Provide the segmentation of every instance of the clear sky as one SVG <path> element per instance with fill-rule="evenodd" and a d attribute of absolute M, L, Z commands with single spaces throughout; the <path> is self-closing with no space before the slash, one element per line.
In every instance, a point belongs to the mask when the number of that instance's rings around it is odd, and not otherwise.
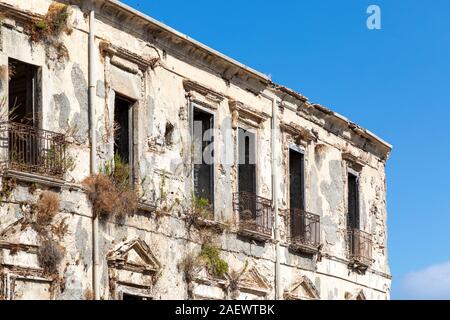
<path fill-rule="evenodd" d="M 387 166 L 388 190 L 389 259 L 394 281 L 391 296 L 395 299 L 422 298 L 450 298 L 450 50 L 450 0 L 375 0 L 371 1 L 357 0 L 336 1 L 332 0 L 281 0 L 277 1 L 237 0 L 218 1 L 204 0 L 189 1 L 161 0 L 133 1 L 124 2 L 180 31 L 233 58 L 272 77 L 274 81 L 289 87 L 305 95 L 312 101 L 326 106 L 356 122 L 394 145 L 394 149 Z M 370 30 L 366 27 L 367 7 L 373 3 L 381 8 L 381 30 Z"/>

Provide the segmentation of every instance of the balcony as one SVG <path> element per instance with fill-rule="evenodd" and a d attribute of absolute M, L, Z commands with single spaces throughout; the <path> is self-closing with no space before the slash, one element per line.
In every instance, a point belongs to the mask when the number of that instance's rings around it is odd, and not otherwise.
<path fill-rule="evenodd" d="M 320 243 L 320 216 L 305 211 L 301 209 L 288 209 L 286 212 L 286 227 L 289 246 L 291 250 L 309 254 L 313 254 L 317 253 Z"/>
<path fill-rule="evenodd" d="M 260 197 L 253 193 L 243 192 L 233 194 L 233 203 L 235 212 L 237 212 L 239 216 L 239 234 L 242 236 L 249 237 L 259 241 L 269 241 L 272 237 L 272 202 L 271 200 Z"/>
<path fill-rule="evenodd" d="M 367 269 L 371 265 L 372 261 L 372 235 L 368 233 L 358 229 L 349 229 L 347 232 L 348 236 L 349 252 L 349 257 L 351 265 L 356 269 L 363 271 Z"/>
<path fill-rule="evenodd" d="M 46 176 L 52 178 L 62 179 L 66 169 L 65 158 L 65 145 L 66 147 L 65 135 L 14 122 L 4 122 L 0 124 L 0 139 L 1 147 L 5 150 L 2 154 L 4 167 L 9 171 L 19 171 L 17 172 Z"/>

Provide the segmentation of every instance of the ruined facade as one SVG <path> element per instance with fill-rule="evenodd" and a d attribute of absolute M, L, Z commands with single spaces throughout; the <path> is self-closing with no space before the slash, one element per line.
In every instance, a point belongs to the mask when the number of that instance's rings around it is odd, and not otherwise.
<path fill-rule="evenodd" d="M 243 65 L 116 1 L 33 1 L 1 0 L 0 5 L 1 191 L 0 220 L 0 298 L 6 299 L 389 299 L 391 279 L 387 259 L 385 164 L 392 147 L 373 134 L 326 108 L 289 89 L 274 83 L 266 76 Z M 200 140 L 201 152 L 213 144 L 212 163 L 193 161 L 197 140 L 212 128 L 208 146 Z M 200 132 L 194 131 L 195 123 L 201 123 Z M 118 179 L 119 166 L 125 179 Z"/>

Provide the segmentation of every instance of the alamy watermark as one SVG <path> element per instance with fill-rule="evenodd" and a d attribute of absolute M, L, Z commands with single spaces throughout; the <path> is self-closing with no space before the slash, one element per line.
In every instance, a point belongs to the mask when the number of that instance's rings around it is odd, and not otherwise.
<path fill-rule="evenodd" d="M 371 30 L 380 30 L 381 28 L 381 8 L 377 5 L 370 5 L 367 9 L 367 11 L 366 11 L 369 16 L 366 23 L 368 29 Z"/>

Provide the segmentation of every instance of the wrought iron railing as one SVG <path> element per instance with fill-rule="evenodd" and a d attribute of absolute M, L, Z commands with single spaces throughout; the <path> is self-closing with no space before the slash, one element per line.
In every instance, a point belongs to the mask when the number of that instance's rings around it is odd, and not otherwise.
<path fill-rule="evenodd" d="M 360 264 L 367 267 L 372 263 L 372 235 L 368 233 L 358 229 L 349 229 L 347 232 L 348 236 L 349 252 L 349 257 L 352 263 Z"/>
<path fill-rule="evenodd" d="M 288 209 L 286 212 L 286 219 L 287 227 L 286 225 L 288 240 L 291 244 L 302 245 L 308 246 L 312 248 L 317 248 L 320 244 L 320 216 L 305 211 L 301 209 Z"/>
<path fill-rule="evenodd" d="M 0 124 L 0 131 L 1 147 L 8 151 L 4 155 L 6 159 L 5 163 L 8 169 L 12 170 L 49 176 L 58 178 L 62 178 L 66 169 L 65 152 L 66 142 L 64 134 L 57 133 L 41 129 L 28 125 L 12 122 L 5 122 Z"/>
<path fill-rule="evenodd" d="M 235 211 L 239 214 L 239 229 L 242 231 L 248 231 L 258 233 L 270 237 L 272 236 L 272 225 L 273 221 L 272 210 L 272 201 L 266 198 L 260 197 L 253 193 L 245 192 L 241 192 L 233 194 L 233 202 Z"/>

